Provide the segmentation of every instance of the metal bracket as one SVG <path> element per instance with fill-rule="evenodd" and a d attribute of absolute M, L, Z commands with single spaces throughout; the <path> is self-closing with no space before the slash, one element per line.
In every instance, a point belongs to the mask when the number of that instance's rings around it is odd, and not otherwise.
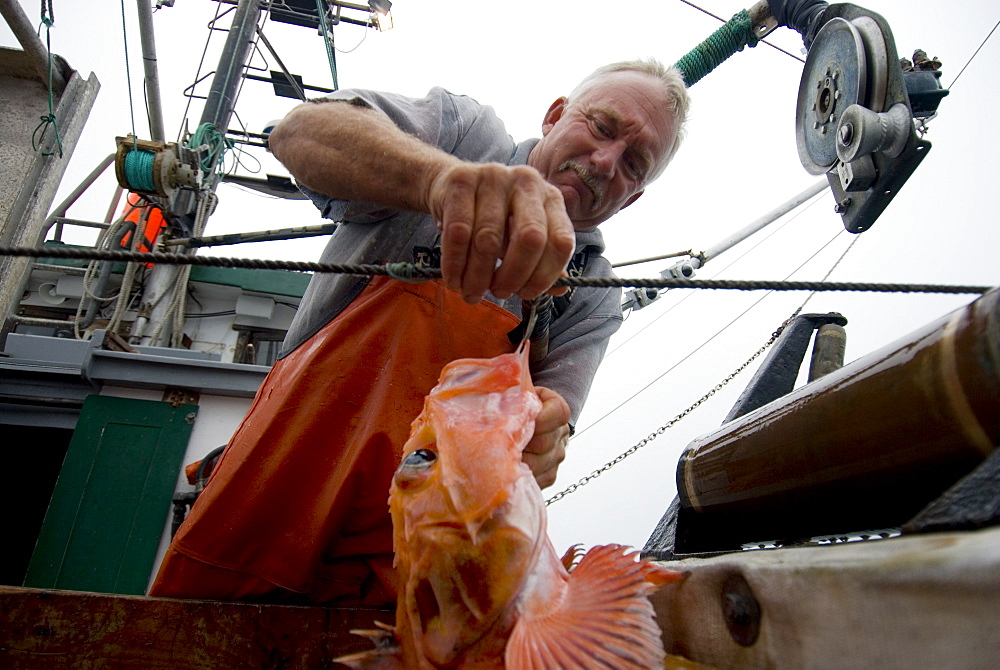
<path fill-rule="evenodd" d="M 771 350 L 723 422 L 725 424 L 773 401 L 787 394 L 793 389 L 806 351 L 814 331 L 826 324 L 846 325 L 847 319 L 837 312 L 826 314 L 800 314 L 787 326 L 775 342 Z"/>

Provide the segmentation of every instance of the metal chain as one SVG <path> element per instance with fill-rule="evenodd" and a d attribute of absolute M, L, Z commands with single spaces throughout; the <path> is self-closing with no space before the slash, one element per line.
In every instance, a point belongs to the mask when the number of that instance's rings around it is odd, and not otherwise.
<path fill-rule="evenodd" d="M 661 435 L 714 395 L 742 372 L 774 343 L 788 324 L 800 313 L 801 307 L 781 324 L 768 341 L 763 345 L 746 361 L 708 392 L 668 422 L 611 461 L 564 489 L 545 501 L 546 506 L 558 501 L 595 479 Z"/>
<path fill-rule="evenodd" d="M 546 506 L 558 501 L 595 479 L 661 435 L 710 398 L 742 372 L 774 343 L 785 329 L 802 311 L 806 304 L 815 294 L 815 290 L 809 294 L 798 308 L 777 329 L 766 343 L 759 348 L 750 358 L 720 382 L 712 389 L 686 409 L 635 445 L 618 456 L 614 459 L 545 501 Z M 856 237 L 821 280 L 825 282 L 858 240 Z"/>

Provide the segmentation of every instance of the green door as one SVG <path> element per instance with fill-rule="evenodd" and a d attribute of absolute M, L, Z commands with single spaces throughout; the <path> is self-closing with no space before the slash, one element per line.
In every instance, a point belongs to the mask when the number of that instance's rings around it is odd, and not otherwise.
<path fill-rule="evenodd" d="M 194 405 L 172 406 L 168 403 L 93 395 L 87 397 L 63 463 L 25 579 L 25 586 L 127 594 L 144 594 L 149 578 L 179 472 L 198 407 Z"/>

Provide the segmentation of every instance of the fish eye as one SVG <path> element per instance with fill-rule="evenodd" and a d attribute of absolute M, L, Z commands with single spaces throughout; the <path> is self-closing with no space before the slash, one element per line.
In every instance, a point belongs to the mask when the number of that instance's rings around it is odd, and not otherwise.
<path fill-rule="evenodd" d="M 393 478 L 396 486 L 403 490 L 413 491 L 419 489 L 430 479 L 433 472 L 431 466 L 436 462 L 438 455 L 433 449 L 421 448 L 408 453 L 404 457 Z"/>
<path fill-rule="evenodd" d="M 429 466 L 437 460 L 437 453 L 429 449 L 418 449 L 406 455 L 401 464 L 401 467 L 416 468 L 424 468 Z"/>

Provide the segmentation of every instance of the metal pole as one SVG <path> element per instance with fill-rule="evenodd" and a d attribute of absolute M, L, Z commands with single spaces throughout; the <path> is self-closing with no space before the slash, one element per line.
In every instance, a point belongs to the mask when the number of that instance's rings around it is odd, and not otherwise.
<path fill-rule="evenodd" d="M 810 199 L 828 188 L 828 181 L 824 178 L 819 180 L 813 185 L 783 204 L 764 215 L 733 235 L 700 254 L 704 262 L 715 257 L 739 243 L 801 205 Z"/>
<path fill-rule="evenodd" d="M 149 117 L 149 128 L 152 141 L 165 141 L 162 107 L 160 93 L 154 32 L 150 0 L 137 0 L 139 22 L 146 86 L 146 95 Z"/>
<path fill-rule="evenodd" d="M 253 38 L 263 0 L 239 0 L 205 105 L 199 125 L 211 124 L 220 132 L 225 133 L 233 113 L 237 92 L 242 80 L 243 70 L 248 59 Z M 172 318 L 169 296 L 173 292 L 178 281 L 185 281 L 176 269 L 154 266 L 145 285 L 140 313 L 134 325 L 130 341 L 151 346 L 159 346 L 163 340 L 170 341 L 170 329 L 166 327 L 156 341 L 144 332 L 149 323 L 157 324 Z M 186 214 L 181 219 L 181 226 L 195 236 L 202 232 L 193 230 L 198 215 Z M 215 192 L 219 179 L 214 165 L 212 170 L 206 177 L 208 191 Z M 201 201 L 207 194 L 203 191 L 195 208 L 200 211 Z M 185 308 L 181 303 L 176 309 Z"/>
<path fill-rule="evenodd" d="M 6 21 L 26 54 L 31 60 L 33 66 L 41 81 L 46 84 L 49 82 L 48 51 L 36 34 L 34 28 L 16 0 L 0 0 L 0 13 Z M 51 72 L 53 89 L 57 92 L 61 93 L 65 87 L 66 83 L 60 71 L 54 67 Z"/>
<path fill-rule="evenodd" d="M 256 32 L 261 41 L 274 58 L 277 64 L 291 86 L 295 91 L 300 100 L 306 102 L 307 98 L 302 88 L 284 64 L 262 31 L 257 26 Z"/>
<path fill-rule="evenodd" d="M 828 181 L 824 178 L 819 180 L 813 185 L 786 202 L 720 242 L 692 258 L 679 262 L 659 274 L 664 277 L 690 277 L 709 260 L 716 257 L 725 251 L 735 246 L 823 191 L 828 187 Z"/>
<path fill-rule="evenodd" d="M 223 133 L 228 126 L 234 109 L 236 94 L 241 82 L 242 72 L 249 55 L 259 13 L 263 0 L 240 0 L 228 34 L 212 85 L 205 104 L 200 124 L 211 123 Z"/>

